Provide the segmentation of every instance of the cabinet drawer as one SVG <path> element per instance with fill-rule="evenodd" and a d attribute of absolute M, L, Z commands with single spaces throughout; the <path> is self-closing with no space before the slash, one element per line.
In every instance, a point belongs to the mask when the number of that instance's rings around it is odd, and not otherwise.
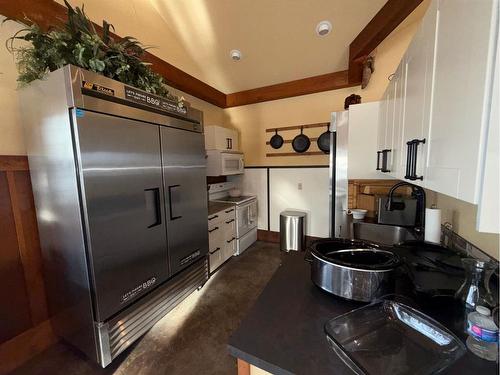
<path fill-rule="evenodd" d="M 210 228 L 209 229 L 209 249 L 211 252 L 213 247 L 214 248 L 218 246 L 220 247 L 220 243 L 224 238 L 223 232 L 225 228 L 219 223 Z"/>
<path fill-rule="evenodd" d="M 223 222 L 227 222 L 235 219 L 235 207 L 231 207 L 219 212 L 220 217 L 221 217 Z"/>
<path fill-rule="evenodd" d="M 231 238 L 227 240 L 224 240 L 224 250 L 222 254 L 224 261 L 230 258 L 235 254 L 236 250 L 236 238 L 234 237 Z"/>
<path fill-rule="evenodd" d="M 219 248 L 219 249 L 209 253 L 209 265 L 210 271 L 211 273 L 215 271 L 223 262 L 222 257 L 222 249 Z"/>
<path fill-rule="evenodd" d="M 209 229 L 215 226 L 216 226 L 222 222 L 224 218 L 223 215 L 223 213 L 225 212 L 221 211 L 209 216 L 208 217 L 208 225 Z"/>

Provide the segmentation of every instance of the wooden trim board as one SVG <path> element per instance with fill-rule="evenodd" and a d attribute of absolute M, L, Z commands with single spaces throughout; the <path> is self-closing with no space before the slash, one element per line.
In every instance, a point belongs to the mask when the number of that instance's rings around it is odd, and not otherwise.
<path fill-rule="evenodd" d="M 18 156 L 6 155 L 2 155 L 0 158 L 0 171 L 28 171 L 29 169 L 27 156 L 22 155 Z"/>
<path fill-rule="evenodd" d="M 324 155 L 328 155 L 321 151 L 311 151 L 309 152 L 298 153 L 296 152 L 282 152 L 270 153 L 266 153 L 266 157 L 279 157 L 298 156 L 307 156 Z"/>
<path fill-rule="evenodd" d="M 49 320 L 46 320 L 38 325 L 7 341 L 0 345 L 0 375 L 8 374 L 10 372 L 38 354 L 39 354 L 57 342 L 58 340 L 54 334 Z"/>
<path fill-rule="evenodd" d="M 323 122 L 319 123 L 316 123 L 299 125 L 287 126 L 283 127 L 269 128 L 266 129 L 266 132 L 271 133 L 275 133 L 277 129 L 278 132 L 282 131 L 293 130 L 304 128 L 304 129 L 311 128 L 325 127 L 330 125 L 330 123 L 328 122 Z"/>

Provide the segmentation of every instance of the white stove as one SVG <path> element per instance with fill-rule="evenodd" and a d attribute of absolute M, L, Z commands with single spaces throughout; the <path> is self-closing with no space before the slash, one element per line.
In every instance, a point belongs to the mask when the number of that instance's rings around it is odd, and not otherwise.
<path fill-rule="evenodd" d="M 230 197 L 228 192 L 236 186 L 231 182 L 222 183 L 214 184 L 209 185 L 209 199 L 212 201 L 230 203 L 235 205 L 236 215 L 236 251 L 235 255 L 239 255 L 257 240 L 257 200 L 256 196 L 248 195 L 244 195 L 237 197 Z"/>

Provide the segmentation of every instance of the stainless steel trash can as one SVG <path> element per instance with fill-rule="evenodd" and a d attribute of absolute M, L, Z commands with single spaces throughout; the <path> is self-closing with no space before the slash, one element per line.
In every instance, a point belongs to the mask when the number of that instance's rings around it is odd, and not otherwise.
<path fill-rule="evenodd" d="M 304 251 L 305 249 L 306 212 L 291 210 L 287 210 L 280 213 L 280 249 L 287 252 L 291 250 L 298 251 Z"/>

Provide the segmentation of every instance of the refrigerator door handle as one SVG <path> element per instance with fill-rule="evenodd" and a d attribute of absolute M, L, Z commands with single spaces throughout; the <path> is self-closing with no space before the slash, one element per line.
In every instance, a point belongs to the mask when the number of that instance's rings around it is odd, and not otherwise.
<path fill-rule="evenodd" d="M 174 220 L 182 218 L 182 215 L 175 215 L 174 209 L 172 201 L 173 201 L 172 196 L 174 192 L 174 189 L 180 188 L 182 186 L 177 184 L 178 185 L 172 185 L 168 186 L 169 206 L 170 220 Z"/>
<path fill-rule="evenodd" d="M 148 208 L 151 207 L 151 202 L 153 202 L 155 219 L 153 223 L 146 228 L 152 228 L 156 226 L 161 225 L 162 222 L 161 217 L 161 209 L 160 192 L 160 188 L 150 188 L 148 189 L 144 189 L 146 202 L 146 205 Z"/>

